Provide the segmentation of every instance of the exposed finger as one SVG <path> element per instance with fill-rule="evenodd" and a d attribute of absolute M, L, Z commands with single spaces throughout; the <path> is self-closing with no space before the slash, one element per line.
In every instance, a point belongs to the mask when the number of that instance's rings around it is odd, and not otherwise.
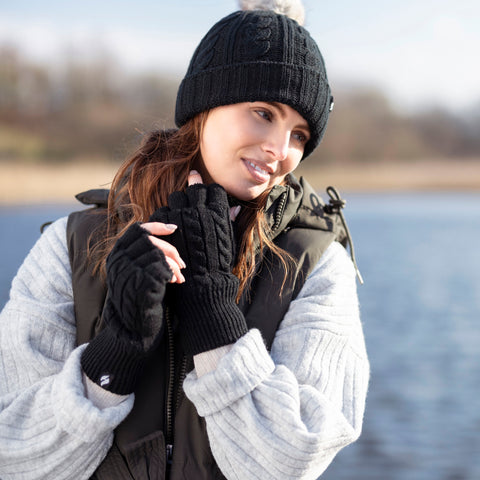
<path fill-rule="evenodd" d="M 190 186 L 196 184 L 202 184 L 203 182 L 203 180 L 199 172 L 195 170 L 191 170 L 188 177 L 188 186 Z"/>
<path fill-rule="evenodd" d="M 167 262 L 169 266 L 173 272 L 173 275 L 170 281 L 170 283 L 184 283 L 185 279 L 179 268 L 178 264 L 173 259 L 169 257 L 165 257 Z"/>
<path fill-rule="evenodd" d="M 168 235 L 172 233 L 177 229 L 177 225 L 171 224 L 167 224 L 160 222 L 147 222 L 142 224 L 141 223 L 141 227 L 148 231 L 150 233 L 154 235 Z"/>
<path fill-rule="evenodd" d="M 150 241 L 158 248 L 162 251 L 167 258 L 170 258 L 178 264 L 180 268 L 185 268 L 186 266 L 177 249 L 171 244 L 163 240 L 153 236 L 149 236 Z"/>

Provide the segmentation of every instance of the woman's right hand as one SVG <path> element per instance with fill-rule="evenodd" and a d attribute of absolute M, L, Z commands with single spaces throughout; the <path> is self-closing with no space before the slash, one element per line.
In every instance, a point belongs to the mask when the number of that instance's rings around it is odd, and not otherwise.
<path fill-rule="evenodd" d="M 165 324 L 163 302 L 167 284 L 171 281 L 173 273 L 162 249 L 155 245 L 151 233 L 165 229 L 164 225 L 144 228 L 138 223 L 133 223 L 116 242 L 106 261 L 107 279 L 106 277 L 107 295 L 102 315 L 105 327 L 89 344 L 82 354 L 81 364 L 84 372 L 91 380 L 105 389 L 121 395 L 130 393 L 134 390 L 143 368 L 146 355 L 156 347 L 162 338 Z M 175 253 L 162 243 L 163 248 L 170 250 L 170 255 L 175 257 Z"/>
<path fill-rule="evenodd" d="M 182 283 L 186 280 L 180 270 L 186 267 L 186 266 L 177 249 L 170 243 L 162 239 L 155 237 L 158 236 L 171 235 L 177 228 L 177 226 L 173 224 L 167 224 L 160 222 L 148 222 L 141 224 L 141 227 L 148 231 L 150 233 L 149 238 L 154 245 L 162 251 L 169 266 L 173 273 L 170 283 Z"/>

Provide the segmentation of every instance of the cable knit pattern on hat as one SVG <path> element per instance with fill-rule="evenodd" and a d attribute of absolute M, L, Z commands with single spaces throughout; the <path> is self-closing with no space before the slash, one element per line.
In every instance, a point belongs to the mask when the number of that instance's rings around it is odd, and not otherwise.
<path fill-rule="evenodd" d="M 177 97 L 175 120 L 178 126 L 184 125 L 187 121 L 203 111 L 224 105 L 244 102 L 259 101 L 279 102 L 290 106 L 300 113 L 309 124 L 311 137 L 305 148 L 304 157 L 308 156 L 320 142 L 326 129 L 332 97 L 323 58 L 318 47 L 306 29 L 290 18 L 270 11 L 258 10 L 236 12 L 219 21 L 204 37 L 194 53 L 185 77 L 180 85 Z"/>

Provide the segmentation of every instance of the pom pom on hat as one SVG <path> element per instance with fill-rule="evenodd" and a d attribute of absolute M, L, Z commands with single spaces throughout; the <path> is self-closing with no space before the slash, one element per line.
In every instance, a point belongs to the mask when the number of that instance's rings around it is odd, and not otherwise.
<path fill-rule="evenodd" d="M 301 0 L 239 0 L 239 7 L 243 10 L 269 10 L 276 13 L 285 15 L 296 21 L 300 25 L 304 25 L 305 19 L 305 10 Z"/>

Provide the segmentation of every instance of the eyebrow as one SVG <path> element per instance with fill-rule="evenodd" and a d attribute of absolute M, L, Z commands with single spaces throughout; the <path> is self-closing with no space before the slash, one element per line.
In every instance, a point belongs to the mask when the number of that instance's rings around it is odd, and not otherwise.
<path fill-rule="evenodd" d="M 268 101 L 264 103 L 266 103 L 271 106 L 279 110 L 280 115 L 282 118 L 282 119 L 286 117 L 286 112 L 284 107 L 281 103 L 274 101 Z"/>

